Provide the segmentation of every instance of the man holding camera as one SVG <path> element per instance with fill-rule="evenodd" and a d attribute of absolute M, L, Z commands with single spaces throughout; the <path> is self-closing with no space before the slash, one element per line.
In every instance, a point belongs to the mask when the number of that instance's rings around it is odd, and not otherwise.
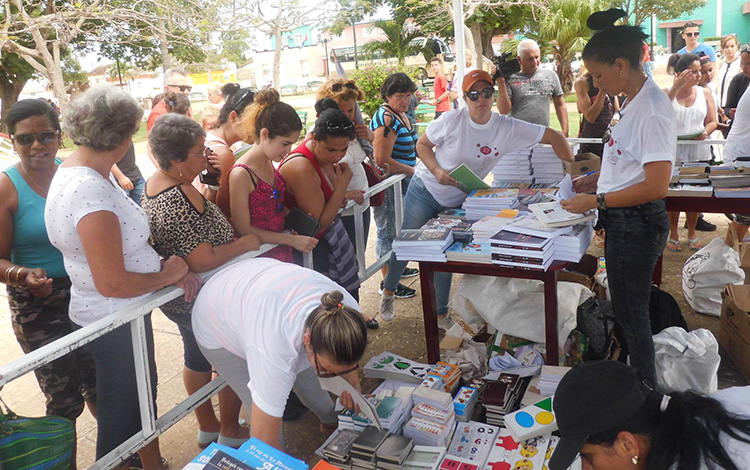
<path fill-rule="evenodd" d="M 554 71 L 540 69 L 540 50 L 538 44 L 530 39 L 525 39 L 519 43 L 517 52 L 521 70 L 505 78 L 501 76 L 497 79 L 498 89 L 497 109 L 502 114 L 521 120 L 542 125 L 548 128 L 550 120 L 550 110 L 549 101 L 552 100 L 563 134 L 568 137 L 568 117 L 563 95 L 563 91 L 559 79 Z"/>

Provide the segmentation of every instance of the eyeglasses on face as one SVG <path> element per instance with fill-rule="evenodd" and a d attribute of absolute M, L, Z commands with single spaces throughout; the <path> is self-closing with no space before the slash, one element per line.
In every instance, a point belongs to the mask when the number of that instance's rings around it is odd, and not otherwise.
<path fill-rule="evenodd" d="M 480 95 L 486 99 L 493 97 L 494 93 L 494 88 L 490 87 L 486 87 L 480 91 L 474 90 L 465 93 L 465 96 L 469 98 L 470 100 L 475 102 L 479 100 Z"/>
<path fill-rule="evenodd" d="M 311 349 L 312 349 L 315 366 L 316 375 L 320 378 L 331 378 L 347 374 L 352 372 L 358 369 L 359 365 L 358 363 L 353 367 L 347 370 L 340 372 L 320 371 L 320 367 L 319 367 L 317 359 L 317 354 L 311 344 Z"/>
<path fill-rule="evenodd" d="M 700 36 L 700 32 L 687 32 L 684 34 L 688 37 L 698 37 Z"/>
<path fill-rule="evenodd" d="M 34 141 L 39 141 L 42 145 L 47 145 L 57 141 L 59 131 L 48 130 L 38 133 L 16 134 L 11 136 L 13 141 L 19 145 L 24 146 L 29 146 L 33 145 Z"/>
<path fill-rule="evenodd" d="M 192 90 L 192 86 L 188 85 L 181 85 L 171 84 L 167 84 L 167 87 L 176 88 L 180 90 L 180 92 L 184 93 L 186 91 L 190 92 Z"/>
<path fill-rule="evenodd" d="M 215 154 L 213 150 L 209 147 L 208 146 L 204 146 L 203 152 L 199 153 L 192 154 L 190 155 L 201 156 L 207 158 Z"/>
<path fill-rule="evenodd" d="M 335 93 L 340 92 L 345 87 L 352 90 L 357 90 L 357 86 L 353 83 L 351 82 L 347 82 L 343 84 L 339 83 L 335 83 L 331 85 L 330 90 Z"/>
<path fill-rule="evenodd" d="M 407 94 L 397 94 L 391 95 L 393 99 L 394 99 L 401 102 L 407 101 L 411 101 L 412 97 L 413 99 L 413 95 L 414 94 L 411 93 Z"/>

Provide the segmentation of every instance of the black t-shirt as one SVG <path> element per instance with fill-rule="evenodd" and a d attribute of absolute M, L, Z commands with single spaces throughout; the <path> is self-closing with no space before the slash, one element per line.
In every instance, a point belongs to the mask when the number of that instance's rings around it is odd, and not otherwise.
<path fill-rule="evenodd" d="M 727 90 L 726 103 L 725 110 L 728 110 L 732 108 L 736 108 L 740 99 L 750 83 L 750 77 L 748 77 L 743 73 L 740 72 L 732 79 Z"/>
<path fill-rule="evenodd" d="M 141 173 L 135 162 L 135 152 L 134 145 L 131 141 L 131 144 L 124 156 L 117 164 L 118 167 L 123 174 L 128 177 L 131 181 L 135 182 L 142 177 Z"/>

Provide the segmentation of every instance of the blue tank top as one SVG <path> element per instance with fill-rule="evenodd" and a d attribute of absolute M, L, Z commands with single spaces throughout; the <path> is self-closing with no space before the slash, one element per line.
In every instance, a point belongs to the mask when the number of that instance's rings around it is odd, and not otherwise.
<path fill-rule="evenodd" d="M 68 276 L 65 270 L 62 254 L 50 243 L 46 229 L 44 216 L 46 199 L 37 194 L 27 183 L 15 167 L 11 166 L 4 171 L 16 188 L 18 196 L 18 207 L 13 220 L 14 228 L 11 261 L 16 264 L 30 268 L 40 267 L 45 269 L 48 277 L 57 278 Z M 56 162 L 58 165 L 62 162 L 56 158 Z"/>
<path fill-rule="evenodd" d="M 418 139 L 417 129 L 413 125 L 411 130 L 402 122 L 398 119 L 393 111 L 383 105 L 377 111 L 372 119 L 370 126 L 373 131 L 378 128 L 386 125 L 384 120 L 386 112 L 393 117 L 390 126 L 391 131 L 395 131 L 397 136 L 394 145 L 391 156 L 394 160 L 413 167 L 416 163 L 416 143 Z M 386 128 L 386 135 L 390 131 Z"/>

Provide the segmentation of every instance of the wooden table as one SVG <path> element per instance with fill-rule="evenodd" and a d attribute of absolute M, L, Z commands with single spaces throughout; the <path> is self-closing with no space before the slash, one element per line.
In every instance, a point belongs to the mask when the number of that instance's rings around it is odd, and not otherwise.
<path fill-rule="evenodd" d="M 558 310 L 557 287 L 558 271 L 568 266 L 567 262 L 556 261 L 545 271 L 530 270 L 502 266 L 493 264 L 481 264 L 457 262 L 419 262 L 421 290 L 428 362 L 432 364 L 440 361 L 439 340 L 437 321 L 437 307 L 434 283 L 434 272 L 442 272 L 541 280 L 544 284 L 545 312 L 545 339 L 547 346 L 546 360 L 548 364 L 559 365 L 559 345 L 557 325 Z"/>

